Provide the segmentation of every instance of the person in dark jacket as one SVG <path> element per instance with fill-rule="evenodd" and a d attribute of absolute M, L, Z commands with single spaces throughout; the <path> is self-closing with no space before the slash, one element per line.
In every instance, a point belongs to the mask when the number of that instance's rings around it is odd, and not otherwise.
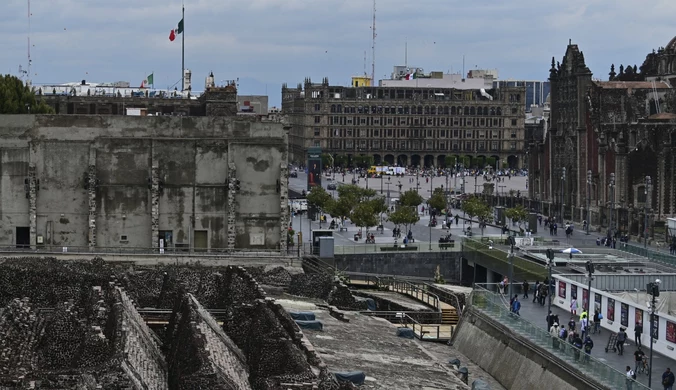
<path fill-rule="evenodd" d="M 675 382 L 675 378 L 673 373 L 671 372 L 670 368 L 667 368 L 665 372 L 663 373 L 662 378 L 662 385 L 664 386 L 664 390 L 672 390 Z"/>
<path fill-rule="evenodd" d="M 579 333 L 575 333 L 572 344 L 575 348 L 574 350 L 575 360 L 579 360 L 580 358 L 580 351 L 582 350 L 584 343 Z"/>
<path fill-rule="evenodd" d="M 584 360 L 585 362 L 589 362 L 589 357 L 594 346 L 594 345 L 593 341 L 589 335 L 588 334 L 585 338 L 583 345 L 583 349 L 585 353 Z"/>

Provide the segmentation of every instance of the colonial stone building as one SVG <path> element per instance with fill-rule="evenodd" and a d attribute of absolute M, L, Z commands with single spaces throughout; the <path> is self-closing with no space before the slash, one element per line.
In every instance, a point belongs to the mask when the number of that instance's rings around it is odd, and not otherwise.
<path fill-rule="evenodd" d="M 647 206 L 650 221 L 662 221 L 667 217 L 676 215 L 676 173 L 672 167 L 676 157 L 676 101 L 672 84 L 676 79 L 676 37 L 667 46 L 649 54 L 641 66 L 619 66 L 619 75 L 612 65 L 608 81 L 594 80 L 590 69 L 586 66 L 583 54 L 575 44 L 569 44 L 561 62 L 551 61 L 550 78 L 552 84 L 551 115 L 547 136 L 540 142 L 533 142 L 529 145 L 531 174 L 529 192 L 532 199 L 541 194 L 544 212 L 559 219 L 580 221 L 587 218 L 587 210 L 591 209 L 593 225 L 607 226 L 612 218 L 613 231 L 641 235 L 644 230 L 644 210 Z M 646 186 L 646 176 L 650 176 L 650 187 Z"/>
<path fill-rule="evenodd" d="M 321 83 L 314 83 L 309 79 L 295 88 L 282 87 L 282 112 L 288 116 L 291 127 L 289 136 L 290 161 L 303 162 L 308 149 L 317 147 L 334 156 L 345 156 L 349 164 L 355 156 L 372 156 L 375 164 L 445 167 L 448 157 L 470 156 L 480 166 L 490 157 L 513 168 L 523 167 L 524 154 L 525 87 L 514 87 L 462 89 L 460 80 L 456 88 L 426 87 L 426 79 L 420 79 L 420 86 L 366 86 L 350 87 L 330 85 L 325 77 Z"/>
<path fill-rule="evenodd" d="M 109 248 L 136 250 L 164 247 L 168 250 L 203 251 L 243 249 L 285 249 L 288 222 L 287 203 L 287 132 L 282 123 L 266 121 L 260 118 L 215 116 L 203 117 L 87 115 L 4 115 L 0 120 L 0 246 L 58 249 Z M 217 102 L 212 107 L 216 113 L 224 103 Z"/>

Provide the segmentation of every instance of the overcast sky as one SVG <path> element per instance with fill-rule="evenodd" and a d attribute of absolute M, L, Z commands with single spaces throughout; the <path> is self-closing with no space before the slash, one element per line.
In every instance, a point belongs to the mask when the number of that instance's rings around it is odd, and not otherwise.
<path fill-rule="evenodd" d="M 641 64 L 648 52 L 667 43 L 676 33 L 673 17 L 676 13 L 676 0 L 652 0 L 642 3 L 632 0 L 465 0 L 377 0 L 376 79 L 388 78 L 393 66 L 405 63 L 405 44 L 408 40 L 408 65 L 455 73 L 461 71 L 465 55 L 465 71 L 475 68 L 498 69 L 501 79 L 547 79 L 552 55 L 561 60 L 569 38 L 579 45 L 595 78 L 607 79 L 610 63 Z M 366 53 L 366 72 L 371 73 L 371 32 L 373 0 L 185 0 L 185 66 L 193 71 L 193 90 L 203 90 L 205 76 L 213 70 L 217 81 L 240 78 L 240 94 L 269 94 L 272 104 L 279 104 L 281 83 L 293 86 L 310 76 L 315 82 L 326 76 L 332 84 L 347 85 L 351 76 L 363 73 Z M 35 84 L 71 82 L 84 79 L 94 82 L 125 80 L 137 86 L 152 71 L 158 89 L 174 85 L 181 77 L 181 37 L 172 43 L 167 39 L 181 18 L 181 0 L 31 0 L 32 79 Z M 18 74 L 19 65 L 27 65 L 27 0 L 2 0 L 0 19 L 0 72 Z"/>

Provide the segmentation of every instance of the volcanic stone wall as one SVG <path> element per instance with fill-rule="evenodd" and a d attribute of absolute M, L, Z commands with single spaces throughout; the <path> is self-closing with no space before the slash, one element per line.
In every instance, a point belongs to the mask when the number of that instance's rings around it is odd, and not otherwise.
<path fill-rule="evenodd" d="M 222 389 L 243 390 L 250 389 L 246 361 L 242 353 L 195 298 L 192 294 L 187 294 L 182 298 L 179 308 L 175 311 L 167 333 L 170 337 L 168 358 L 169 366 L 169 389 Z"/>
<path fill-rule="evenodd" d="M 78 303 L 72 299 L 59 304 L 53 310 L 37 310 L 29 298 L 15 299 L 2 312 L 0 319 L 0 334 L 4 335 L 0 341 L 0 387 L 4 389 L 23 388 L 63 389 L 68 388 L 94 388 L 113 389 L 138 387 L 153 390 L 163 390 L 167 388 L 166 366 L 152 335 L 127 296 L 120 288 L 111 283 L 104 288 L 97 286 L 91 288 L 88 300 Z"/>

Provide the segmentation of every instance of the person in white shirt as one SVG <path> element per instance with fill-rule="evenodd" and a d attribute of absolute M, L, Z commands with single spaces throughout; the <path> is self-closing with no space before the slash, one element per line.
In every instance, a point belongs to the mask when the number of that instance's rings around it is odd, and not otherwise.
<path fill-rule="evenodd" d="M 627 390 L 631 390 L 633 386 L 634 378 L 635 374 L 633 370 L 631 370 L 630 366 L 626 366 L 626 382 Z"/>
<path fill-rule="evenodd" d="M 584 340 L 585 333 L 586 335 L 588 331 L 588 320 L 586 316 L 583 316 L 581 320 L 580 321 L 580 326 L 581 336 Z"/>

